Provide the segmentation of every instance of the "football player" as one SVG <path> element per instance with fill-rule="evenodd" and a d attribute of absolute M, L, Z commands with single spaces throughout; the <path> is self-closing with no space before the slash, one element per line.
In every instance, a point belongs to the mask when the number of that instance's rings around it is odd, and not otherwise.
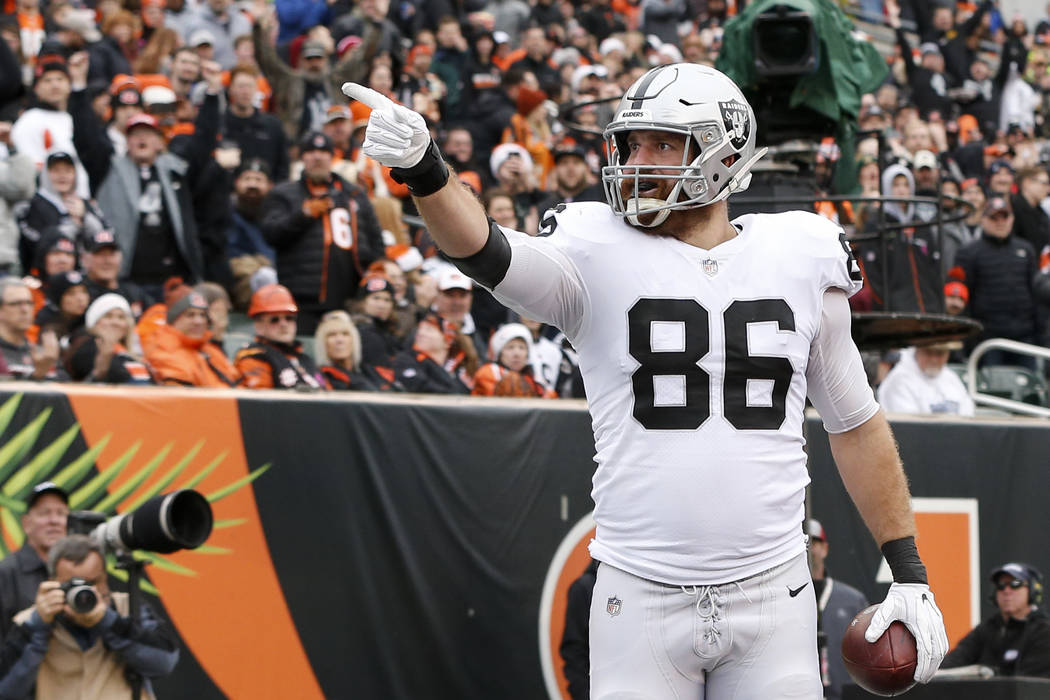
<path fill-rule="evenodd" d="M 890 565 L 894 581 L 866 633 L 871 642 L 899 618 L 918 640 L 917 681 L 929 681 L 948 647 L 944 627 L 914 542 L 915 528 L 908 487 L 889 427 L 865 379 L 859 353 L 851 338 L 848 296 L 860 289 L 862 281 L 840 227 L 816 214 L 797 212 L 728 218 L 727 197 L 748 187 L 756 160 L 754 113 L 737 86 L 722 73 L 700 64 L 672 64 L 651 69 L 629 88 L 604 134 L 611 160 L 601 173 L 608 203 L 561 204 L 546 215 L 535 238 L 488 221 L 479 203 L 449 172 L 421 116 L 360 85 L 346 83 L 343 92 L 373 108 L 362 149 L 408 186 L 433 238 L 458 267 L 519 313 L 560 327 L 578 353 L 595 433 L 597 470 L 592 483 L 597 531 L 589 551 L 600 563 L 590 612 L 592 698 L 818 698 L 821 694 L 816 641 L 816 607 L 801 530 L 807 474 L 803 432 L 806 394 L 821 413 L 843 481 Z"/>

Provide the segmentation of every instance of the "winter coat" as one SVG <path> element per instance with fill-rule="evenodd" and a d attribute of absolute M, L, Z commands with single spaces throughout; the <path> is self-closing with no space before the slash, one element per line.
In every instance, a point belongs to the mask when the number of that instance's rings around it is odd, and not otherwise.
<path fill-rule="evenodd" d="M 224 138 L 236 142 L 240 148 L 242 162 L 246 162 L 255 156 L 266 162 L 270 168 L 274 183 L 287 181 L 289 169 L 288 149 L 282 125 L 278 117 L 255 110 L 250 117 L 237 117 L 229 109 L 224 113 L 222 133 Z"/>
<path fill-rule="evenodd" d="M 229 387 L 239 385 L 241 375 L 217 346 L 210 342 L 211 335 L 209 331 L 199 338 L 191 338 L 169 325 L 162 325 L 154 331 L 145 349 L 146 358 L 153 370 L 158 383 L 202 387 Z"/>
<path fill-rule="evenodd" d="M 243 378 L 243 387 L 255 389 L 330 389 L 323 375 L 311 357 L 303 351 L 302 344 L 296 341 L 291 344 L 281 343 L 257 336 L 254 342 L 238 351 L 235 360 L 235 365 Z"/>
<path fill-rule="evenodd" d="M 984 326 L 982 333 L 971 342 L 997 337 L 1035 343 L 1037 335 L 1036 302 L 1033 283 L 1037 270 L 1037 257 L 1030 243 L 1013 235 L 1001 240 L 984 233 L 979 238 L 958 251 L 955 262 L 957 267 L 962 269 L 970 295 L 969 314 Z"/>
<path fill-rule="evenodd" d="M 103 36 L 100 40 L 89 45 L 87 50 L 90 56 L 88 82 L 100 82 L 111 83 L 114 77 L 119 74 L 132 74 L 132 68 L 122 49 L 114 38 L 109 36 Z"/>
<path fill-rule="evenodd" d="M 944 367 L 936 378 L 928 377 L 916 362 L 914 349 L 907 349 L 901 352 L 901 359 L 890 371 L 878 388 L 878 399 L 884 410 L 891 412 L 918 414 L 939 414 L 973 416 L 976 409 L 966 387 L 956 373 Z"/>
<path fill-rule="evenodd" d="M 1050 619 L 1043 611 L 1036 609 L 1024 620 L 1011 619 L 1007 621 L 998 613 L 986 619 L 968 633 L 944 659 L 940 668 L 952 668 L 974 664 L 981 664 L 993 668 L 997 675 L 1039 677 L 1050 678 Z"/>
<path fill-rule="evenodd" d="M 532 376 L 532 367 L 527 365 L 523 371 L 513 371 L 497 363 L 491 362 L 480 367 L 474 377 L 474 386 L 471 393 L 476 396 L 520 397 L 537 398 L 554 398 L 555 394 L 547 392 Z"/>
<path fill-rule="evenodd" d="M 355 296 L 363 272 L 383 251 L 380 226 L 374 210 L 363 189 L 333 174 L 326 194 L 332 199 L 333 208 L 318 218 L 309 217 L 302 212 L 303 201 L 311 196 L 305 178 L 280 185 L 273 189 L 264 202 L 260 225 L 264 238 L 275 249 L 277 273 L 281 283 L 289 289 L 299 304 L 328 309 L 342 308 L 346 300 Z"/>
<path fill-rule="evenodd" d="M 394 356 L 402 349 L 402 345 L 395 335 L 389 331 L 385 324 L 372 317 L 362 316 L 356 324 L 361 340 L 362 355 L 361 364 L 369 366 L 391 367 Z"/>
<path fill-rule="evenodd" d="M 414 349 L 401 351 L 394 359 L 394 369 L 396 378 L 404 387 L 406 391 L 416 393 L 451 394 L 469 394 L 471 390 L 460 375 L 451 373 L 427 355 Z"/>
<path fill-rule="evenodd" d="M 18 261 L 18 253 L 19 231 L 13 211 L 16 204 L 32 197 L 35 187 L 36 169 L 32 159 L 26 154 L 16 154 L 4 159 L 0 159 L 0 266 L 10 265 Z"/>
<path fill-rule="evenodd" d="M 131 272 L 138 238 L 140 183 L 139 167 L 127 156 L 117 156 L 83 91 L 74 93 L 70 100 L 70 110 L 76 117 L 74 138 L 89 163 L 92 189 L 96 192 L 98 205 L 105 214 L 123 254 L 120 278 L 128 278 Z M 192 202 L 193 194 L 190 173 L 199 173 L 210 159 L 218 133 L 218 95 L 207 95 L 196 120 L 193 136 L 180 142 L 179 153 L 161 152 L 154 162 L 178 251 L 190 272 L 192 283 L 204 278 L 204 261 Z"/>
<path fill-rule="evenodd" d="M 41 177 L 41 185 L 34 196 L 20 209 L 18 219 L 20 234 L 18 245 L 20 261 L 25 272 L 31 272 L 34 268 L 42 272 L 42 261 L 39 254 L 40 244 L 44 238 L 51 238 L 55 231 L 48 232 L 56 226 L 64 236 L 82 244 L 107 227 L 104 215 L 96 202 L 84 199 L 85 211 L 80 225 L 69 214 L 65 203 L 44 181 L 45 170 Z"/>
<path fill-rule="evenodd" d="M 27 155 L 31 158 L 38 169 L 43 169 L 49 153 L 59 151 L 69 153 L 74 159 L 77 176 L 76 183 L 76 193 L 86 199 L 90 196 L 88 175 L 82 160 L 87 156 L 79 154 L 74 142 L 74 117 L 68 112 L 58 110 L 47 104 L 37 101 L 31 108 L 22 113 L 11 127 L 11 140 L 19 153 Z"/>

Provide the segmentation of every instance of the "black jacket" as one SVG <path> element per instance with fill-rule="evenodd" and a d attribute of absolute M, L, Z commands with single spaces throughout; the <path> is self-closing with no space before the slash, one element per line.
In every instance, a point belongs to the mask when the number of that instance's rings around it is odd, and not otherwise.
<path fill-rule="evenodd" d="M 914 231 L 910 236 L 904 230 L 888 231 L 883 234 L 886 239 L 884 252 L 879 240 L 865 241 L 857 247 L 857 259 L 863 271 L 866 283 L 872 288 L 874 309 L 882 311 L 933 313 L 944 313 L 944 298 L 940 267 L 940 255 L 933 226 L 919 224 L 913 227 Z M 886 271 L 889 277 L 884 279 L 882 255 L 886 254 Z M 887 213 L 886 221 L 896 226 L 899 222 Z"/>
<path fill-rule="evenodd" d="M 580 577 L 571 583 L 567 595 L 564 631 L 559 651 L 563 661 L 563 670 L 568 683 L 568 689 L 572 700 L 586 700 L 590 697 L 589 672 L 589 613 L 599 562 L 593 559 Z"/>
<path fill-rule="evenodd" d="M 234 363 L 243 376 L 242 385 L 249 388 L 262 388 L 316 390 L 329 389 L 323 375 L 311 356 L 304 351 L 301 342 L 295 341 L 290 344 L 280 342 L 256 335 L 254 342 L 239 350 L 235 357 Z"/>
<path fill-rule="evenodd" d="M 6 639 L 10 630 L 14 626 L 13 619 L 14 615 L 34 604 L 39 585 L 48 578 L 46 564 L 27 542 L 19 549 L 7 555 L 0 562 L 0 647 Z"/>
<path fill-rule="evenodd" d="M 89 45 L 87 49 L 90 57 L 88 81 L 93 82 L 99 81 L 109 84 L 117 74 L 132 74 L 132 68 L 126 56 L 116 40 L 109 36 L 103 36 L 100 40 Z"/>
<path fill-rule="evenodd" d="M 413 349 L 408 349 L 399 353 L 394 359 L 394 368 L 396 379 L 408 392 L 442 394 L 469 394 L 471 389 L 456 376 L 447 371 L 428 356 Z"/>
<path fill-rule="evenodd" d="M 271 169 L 273 182 L 285 182 L 288 178 L 289 169 L 288 150 L 284 132 L 280 121 L 277 117 L 256 110 L 247 118 L 235 116 L 228 108 L 223 117 L 223 138 L 236 142 L 240 148 L 242 162 L 257 157 L 265 161 Z"/>
<path fill-rule="evenodd" d="M 392 332 L 375 318 L 367 316 L 358 317 L 356 326 L 360 334 L 362 354 L 361 364 L 367 366 L 391 367 L 395 355 L 403 349 L 401 343 Z"/>
<path fill-rule="evenodd" d="M 82 244 L 92 237 L 95 233 L 107 227 L 104 214 L 94 201 L 84 199 L 85 211 L 81 224 L 77 224 L 58 197 L 45 189 L 39 189 L 27 203 L 18 209 L 19 239 L 19 255 L 23 270 L 27 272 L 36 269 L 43 275 L 43 252 L 38 256 L 38 249 L 43 240 L 45 251 L 59 234 Z"/>
<path fill-rule="evenodd" d="M 277 253 L 276 265 L 279 279 L 291 292 L 300 305 L 325 309 L 338 309 L 357 292 L 360 280 L 366 267 L 383 253 L 381 230 L 374 210 L 364 190 L 333 174 L 328 191 L 335 208 L 325 216 L 313 219 L 302 212 L 303 201 L 310 196 L 305 179 L 285 183 L 273 189 L 264 202 L 260 225 L 264 237 Z"/>
<path fill-rule="evenodd" d="M 393 372 L 388 368 L 381 373 L 374 368 L 364 366 L 358 371 L 348 371 L 342 368 L 326 365 L 319 369 L 333 390 L 344 391 L 404 391 L 403 387 L 393 379 Z"/>
<path fill-rule="evenodd" d="M 94 374 L 96 361 L 98 354 L 98 339 L 85 331 L 81 331 L 70 340 L 69 346 L 63 354 L 63 364 L 72 381 L 89 381 L 99 383 L 149 385 L 155 384 L 149 365 L 124 350 L 114 352 L 106 372 L 100 376 Z"/>
<path fill-rule="evenodd" d="M 999 612 L 985 620 L 967 634 L 943 660 L 940 668 L 951 668 L 975 664 L 985 665 L 994 669 L 997 675 L 1010 676 L 1026 676 L 1050 678 L 1050 619 L 1043 611 L 1036 609 L 1023 621 L 1012 619 L 1005 621 Z"/>
<path fill-rule="evenodd" d="M 1001 337 L 1026 342 L 1034 342 L 1037 336 L 1036 303 L 1034 296 L 1033 281 L 1037 272 L 1037 258 L 1030 243 L 1012 234 L 1005 239 L 998 239 L 983 233 L 978 239 L 960 249 L 956 255 L 955 265 L 963 270 L 970 295 L 969 307 L 971 316 L 983 324 L 985 330 L 971 341 L 976 342 L 989 338 Z"/>

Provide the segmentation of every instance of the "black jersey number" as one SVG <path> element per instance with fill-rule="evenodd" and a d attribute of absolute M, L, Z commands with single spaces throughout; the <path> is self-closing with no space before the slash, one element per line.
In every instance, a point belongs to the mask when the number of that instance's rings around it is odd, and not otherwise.
<path fill-rule="evenodd" d="M 628 312 L 628 351 L 641 366 L 631 375 L 634 397 L 633 416 L 648 430 L 691 430 L 699 428 L 711 415 L 710 375 L 697 364 L 710 350 L 709 312 L 694 299 L 658 299 L 644 298 L 637 301 Z M 733 301 L 723 315 L 725 344 L 724 417 L 738 430 L 777 430 L 786 418 L 786 399 L 794 369 L 786 357 L 754 356 L 748 353 L 747 336 L 748 324 L 774 321 L 780 331 L 794 332 L 794 313 L 783 299 Z M 676 405 L 655 405 L 654 378 L 659 376 L 677 376 L 684 384 L 684 402 Z M 682 348 L 653 350 L 653 323 L 682 324 Z M 748 406 L 747 389 L 749 380 L 772 381 L 771 406 Z"/>

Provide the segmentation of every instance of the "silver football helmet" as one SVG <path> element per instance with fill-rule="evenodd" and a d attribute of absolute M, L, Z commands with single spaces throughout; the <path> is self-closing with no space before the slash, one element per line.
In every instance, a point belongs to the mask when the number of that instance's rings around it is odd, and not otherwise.
<path fill-rule="evenodd" d="M 602 178 L 607 200 L 615 213 L 637 226 L 653 227 L 662 223 L 671 211 L 705 206 L 747 189 L 751 179 L 750 168 L 766 153 L 765 147 L 755 152 L 756 124 L 753 110 L 736 84 L 721 72 L 703 65 L 680 63 L 657 67 L 647 72 L 628 89 L 618 106 L 615 116 L 603 132 L 611 164 L 602 168 Z M 681 165 L 627 165 L 629 154 L 627 138 L 631 130 L 660 130 L 682 134 L 687 138 Z M 672 180 L 675 184 L 666 199 L 646 197 L 638 185 L 647 180 Z M 639 223 L 639 215 L 654 214 L 652 222 Z"/>

